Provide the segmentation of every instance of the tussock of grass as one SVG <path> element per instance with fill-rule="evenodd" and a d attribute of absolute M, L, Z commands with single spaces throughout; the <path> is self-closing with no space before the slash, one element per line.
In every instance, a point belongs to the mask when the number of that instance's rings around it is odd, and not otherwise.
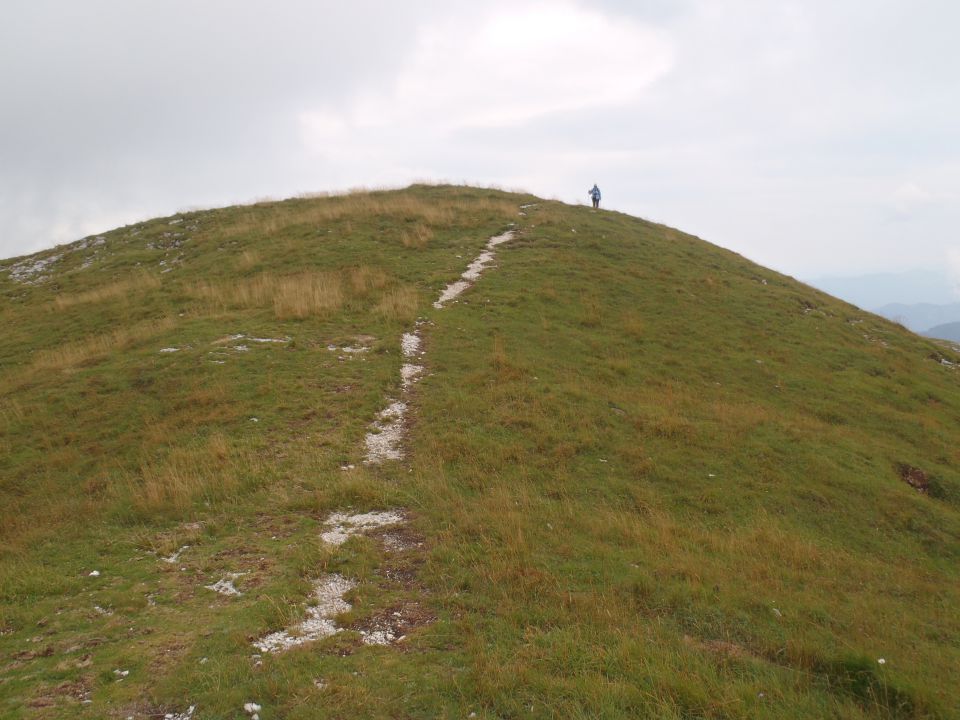
<path fill-rule="evenodd" d="M 256 465 L 247 458 L 233 457 L 223 434 L 212 435 L 205 447 L 195 448 L 175 448 L 162 460 L 143 461 L 137 474 L 128 478 L 120 488 L 119 502 L 128 503 L 143 517 L 170 512 L 182 512 L 199 502 L 212 503 L 235 495 L 243 484 L 243 475 L 255 471 Z"/>
<path fill-rule="evenodd" d="M 75 306 L 127 298 L 138 293 L 155 290 L 161 286 L 161 281 L 158 275 L 141 271 L 131 277 L 85 291 L 76 293 L 64 294 L 58 294 L 54 299 L 54 305 L 57 310 L 64 310 Z"/>
<path fill-rule="evenodd" d="M 434 230 L 451 226 L 458 217 L 465 215 L 499 215 L 508 218 L 516 213 L 516 206 L 512 201 L 489 197 L 472 197 L 449 201 L 391 192 L 361 190 L 345 195 L 335 196 L 313 195 L 282 203 L 263 203 L 245 208 L 236 217 L 221 227 L 228 236 L 257 236 L 274 237 L 293 227 L 310 227 L 317 228 L 340 224 L 347 235 L 353 234 L 353 222 L 375 218 L 395 221 L 412 225 L 400 233 L 401 242 L 406 247 L 422 249 L 434 237 Z"/>
<path fill-rule="evenodd" d="M 420 249 L 425 248 L 434 235 L 430 227 L 421 223 L 417 223 L 411 230 L 402 232 L 401 240 L 404 247 Z"/>
<path fill-rule="evenodd" d="M 138 344 L 167 332 L 175 326 L 176 320 L 168 317 L 158 320 L 145 322 L 134 326 L 118 328 L 108 333 L 99 334 L 78 341 L 65 343 L 57 347 L 39 352 L 33 362 L 33 367 L 40 370 L 67 371 L 83 364 L 100 360 L 112 354 L 126 350 Z"/>
<path fill-rule="evenodd" d="M 381 290 L 389 283 L 389 275 L 381 268 L 372 267 L 364 265 L 350 271 L 349 275 L 350 283 L 350 287 L 353 295 L 361 297 L 365 297 L 374 290 Z"/>
<path fill-rule="evenodd" d="M 418 310 L 419 300 L 417 291 L 413 288 L 405 286 L 393 288 L 384 293 L 383 297 L 376 307 L 377 312 L 386 319 L 405 323 L 409 323 L 416 319 Z"/>
<path fill-rule="evenodd" d="M 243 272 L 251 270 L 261 263 L 261 255 L 256 249 L 247 249 L 242 252 L 237 261 L 237 269 Z"/>
<path fill-rule="evenodd" d="M 300 319 L 312 316 L 324 316 L 340 308 L 344 302 L 343 281 L 339 275 L 332 273 L 306 272 L 296 275 L 281 277 L 270 274 L 261 274 L 249 279 L 230 283 L 201 282 L 192 288 L 192 293 L 207 302 L 210 307 L 220 310 L 272 307 L 277 319 L 295 318 Z"/>

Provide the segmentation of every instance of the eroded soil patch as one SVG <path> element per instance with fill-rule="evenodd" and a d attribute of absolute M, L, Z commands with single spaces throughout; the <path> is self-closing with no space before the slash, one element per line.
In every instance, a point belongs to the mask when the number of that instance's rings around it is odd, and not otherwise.
<path fill-rule="evenodd" d="M 927 494 L 930 488 L 930 477 L 921 469 L 902 463 L 898 465 L 898 472 L 902 480 L 919 492 Z"/>

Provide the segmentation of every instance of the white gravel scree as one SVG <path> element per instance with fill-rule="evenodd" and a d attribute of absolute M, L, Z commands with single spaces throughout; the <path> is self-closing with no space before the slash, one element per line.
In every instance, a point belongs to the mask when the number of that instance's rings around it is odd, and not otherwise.
<path fill-rule="evenodd" d="M 356 583 L 338 574 L 330 574 L 317 579 L 314 584 L 314 598 L 317 604 L 307 608 L 307 618 L 289 629 L 272 633 L 253 643 L 255 647 L 263 652 L 276 653 L 297 646 L 332 636 L 342 631 L 335 623 L 334 617 L 350 610 L 352 606 L 342 597 L 355 587 Z"/>
<path fill-rule="evenodd" d="M 434 309 L 442 309 L 444 304 L 456 298 L 473 284 L 480 276 L 483 271 L 493 260 L 495 255 L 494 248 L 499 245 L 513 239 L 515 233 L 511 230 L 499 235 L 490 238 L 481 254 L 471 263 L 458 280 L 447 286 L 433 305 Z"/>
<path fill-rule="evenodd" d="M 404 434 L 404 420 L 408 407 L 406 402 L 389 399 L 387 407 L 378 414 L 378 418 L 371 425 L 371 431 L 365 436 L 366 454 L 364 462 L 368 464 L 379 464 L 387 460 L 399 460 L 403 458 L 402 442 Z M 484 249 L 462 274 L 460 279 L 445 288 L 437 301 L 433 303 L 434 308 L 441 309 L 444 304 L 456 298 L 478 280 L 483 271 L 493 260 L 497 246 L 514 238 L 514 230 L 489 238 Z M 401 352 L 404 358 L 412 360 L 424 356 L 419 328 L 425 321 L 419 320 L 413 332 L 404 333 L 401 339 Z M 424 366 L 416 362 L 405 362 L 401 367 L 401 387 L 405 395 L 424 373 Z"/>
<path fill-rule="evenodd" d="M 403 515 L 395 511 L 384 511 L 350 515 L 337 512 L 331 514 L 324 523 L 331 528 L 321 534 L 321 539 L 326 543 L 337 546 L 341 545 L 352 536 L 363 533 L 371 529 L 401 524 L 405 521 Z"/>

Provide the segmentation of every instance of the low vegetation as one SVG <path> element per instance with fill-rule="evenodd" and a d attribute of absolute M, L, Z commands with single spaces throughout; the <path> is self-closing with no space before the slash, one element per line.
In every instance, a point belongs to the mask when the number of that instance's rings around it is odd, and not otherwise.
<path fill-rule="evenodd" d="M 960 412 L 960 370 L 956 353 L 689 235 L 635 218 L 491 190 L 416 186 L 403 191 L 299 198 L 160 218 L 41 255 L 61 257 L 27 279 L 0 270 L 0 537 L 0 716 L 14 718 L 188 718 L 249 718 L 244 704 L 257 703 L 261 718 L 947 718 L 960 716 L 960 479 L 956 427 Z M 364 465 L 364 436 L 386 400 L 400 393 L 400 337 L 420 318 L 426 371 L 410 391 L 404 460 Z M 348 611 L 335 618 L 340 633 L 275 655 L 256 650 L 256 639 L 302 622 L 317 577 L 349 578 Z M 406 518 L 402 538 L 361 533 L 336 546 L 319 539 L 331 512 L 397 510 Z M 493 235 L 513 226 L 517 232 L 475 286 L 439 311 L 431 304 Z M 403 639 L 380 647 L 364 640 L 390 618 L 402 619 Z M 240 595 L 222 595 L 208 588 L 227 578 Z"/>

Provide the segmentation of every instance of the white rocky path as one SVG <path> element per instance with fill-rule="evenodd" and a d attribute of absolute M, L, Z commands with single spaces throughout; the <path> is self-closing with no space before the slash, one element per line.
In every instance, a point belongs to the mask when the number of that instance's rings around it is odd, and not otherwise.
<path fill-rule="evenodd" d="M 253 642 L 253 646 L 264 653 L 279 653 L 294 647 L 338 634 L 344 629 L 336 623 L 336 617 L 350 610 L 351 606 L 345 596 L 357 586 L 357 582 L 336 573 L 322 575 L 313 582 L 313 593 L 304 619 L 287 629 L 273 632 Z M 401 400 L 389 398 L 366 436 L 366 464 L 379 464 L 386 460 L 400 460 L 403 456 L 401 445 L 404 432 L 404 420 L 408 407 L 405 400 L 412 386 L 423 373 L 422 359 L 424 355 L 421 328 L 427 321 L 420 318 L 411 332 L 402 334 L 401 345 L 404 363 L 401 369 Z M 351 537 L 393 527 L 402 530 L 408 519 L 403 511 L 389 510 L 354 514 L 339 512 L 331 513 L 324 523 L 325 529 L 319 537 L 325 544 L 335 547 L 345 543 Z M 438 309 L 458 296 L 478 280 L 483 270 L 493 262 L 496 247 L 514 237 L 512 230 L 488 239 L 484 249 L 457 281 L 447 286 L 433 306 Z M 402 609 L 376 621 L 376 626 L 358 630 L 365 645 L 390 645 L 403 640 L 408 621 Z M 399 534 L 386 533 L 379 538 L 386 553 L 419 547 L 419 543 L 411 544 Z M 223 592 L 218 586 L 207 586 L 212 590 Z"/>
<path fill-rule="evenodd" d="M 421 328 L 426 321 L 420 318 L 412 331 L 404 334 L 401 341 L 401 350 L 405 361 L 401 368 L 401 400 L 389 398 L 385 407 L 378 415 L 365 439 L 366 449 L 365 464 L 379 464 L 386 460 L 398 460 L 403 458 L 402 443 L 405 426 L 405 418 L 408 408 L 405 398 L 413 384 L 419 379 L 424 369 L 420 362 L 425 354 L 422 348 Z M 477 281 L 485 269 L 493 262 L 497 246 L 514 238 L 514 230 L 509 230 L 501 234 L 489 238 L 482 252 L 469 265 L 460 278 L 447 286 L 432 306 L 436 309 L 442 309 L 445 304 L 455 299 Z"/>

